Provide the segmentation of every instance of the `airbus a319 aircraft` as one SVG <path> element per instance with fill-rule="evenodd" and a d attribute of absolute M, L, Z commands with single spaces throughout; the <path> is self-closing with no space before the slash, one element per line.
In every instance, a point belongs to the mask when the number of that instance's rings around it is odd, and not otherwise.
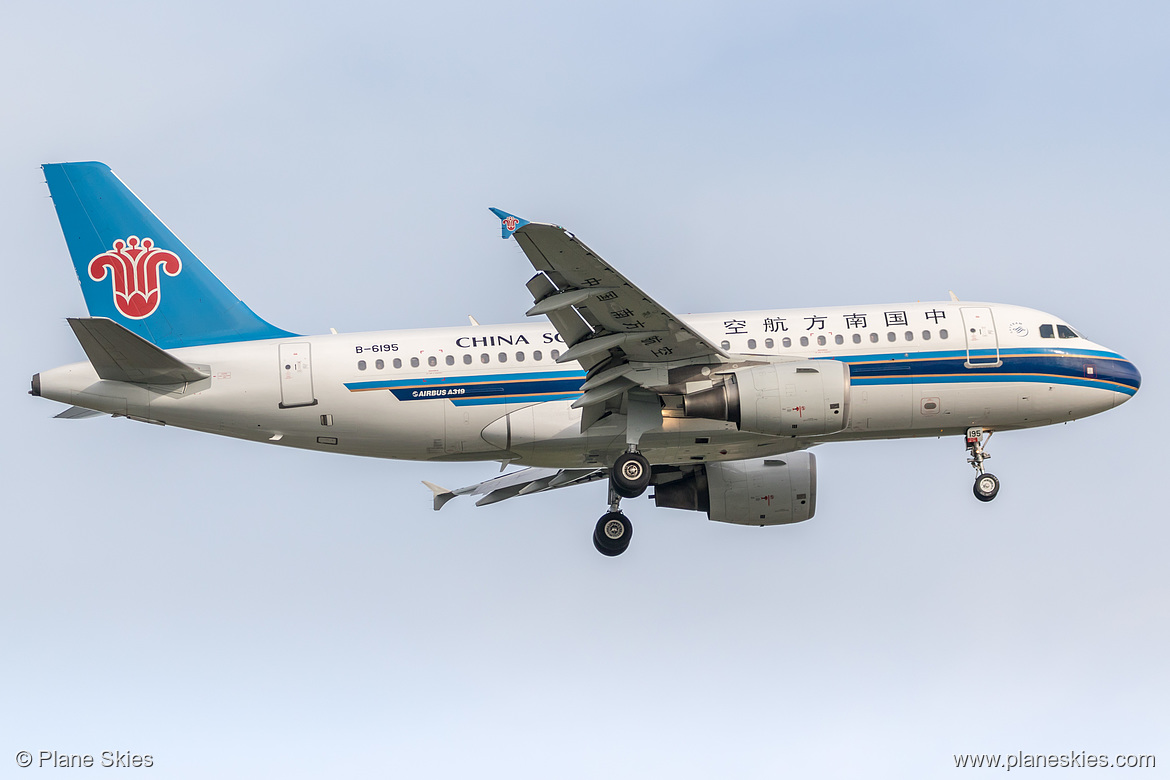
<path fill-rule="evenodd" d="M 505 239 L 514 239 L 537 272 L 526 283 L 534 301 L 525 324 L 306 336 L 276 328 L 251 311 L 101 162 L 48 164 L 42 167 L 91 316 L 68 321 L 89 360 L 38 373 L 30 392 L 71 406 L 57 417 L 78 418 L 103 414 L 285 446 L 374 457 L 433 461 L 493 461 L 525 467 L 456 491 L 430 484 L 436 511 L 455 496 L 477 495 L 479 505 L 599 480 L 609 482 L 608 510 L 594 527 L 593 544 L 606 556 L 620 555 L 629 545 L 633 528 L 619 505 L 652 487 L 655 505 L 705 512 L 712 521 L 763 526 L 802 522 L 816 509 L 816 461 L 809 449 L 824 442 L 931 436 L 963 436 L 978 500 L 995 499 L 1000 481 L 984 469 L 991 433 L 1061 423 L 1108 410 L 1132 398 L 1141 384 L 1136 366 L 1116 352 L 1092 342 L 1056 315 L 1017 306 L 956 300 L 675 316 L 561 226 L 527 221 L 494 208 Z"/>

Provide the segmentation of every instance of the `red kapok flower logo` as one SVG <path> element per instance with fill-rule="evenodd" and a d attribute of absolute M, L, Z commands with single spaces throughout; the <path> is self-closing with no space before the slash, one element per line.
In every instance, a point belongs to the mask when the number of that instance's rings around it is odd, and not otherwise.
<path fill-rule="evenodd" d="M 113 279 L 113 293 L 115 306 L 120 313 L 130 319 L 144 319 L 156 311 L 160 302 L 160 269 L 170 276 L 177 276 L 182 268 L 181 259 L 174 253 L 154 247 L 153 239 L 130 236 L 124 241 L 119 239 L 114 242 L 112 250 L 94 257 L 89 263 L 88 272 L 91 279 L 100 282 L 110 275 Z"/>

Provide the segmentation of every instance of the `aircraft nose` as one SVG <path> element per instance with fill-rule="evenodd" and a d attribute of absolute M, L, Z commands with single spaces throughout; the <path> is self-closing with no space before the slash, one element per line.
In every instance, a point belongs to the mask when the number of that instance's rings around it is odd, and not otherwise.
<path fill-rule="evenodd" d="M 1128 360 L 1122 358 L 1117 364 L 1118 382 L 1128 389 L 1115 394 L 1114 407 L 1118 406 L 1127 401 L 1137 392 L 1141 384 L 1141 377 L 1140 373 L 1134 364 Z"/>

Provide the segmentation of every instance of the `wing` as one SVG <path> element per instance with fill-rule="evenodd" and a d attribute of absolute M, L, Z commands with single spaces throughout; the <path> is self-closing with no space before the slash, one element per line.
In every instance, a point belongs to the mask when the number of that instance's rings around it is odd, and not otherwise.
<path fill-rule="evenodd" d="M 481 495 L 475 506 L 482 506 L 518 496 L 591 482 L 608 477 L 606 469 L 575 469 L 525 468 L 490 480 L 454 490 L 448 490 L 432 483 L 422 482 L 434 493 L 434 508 L 437 512 L 451 499 L 464 495 Z"/>
<path fill-rule="evenodd" d="M 546 315 L 568 346 L 557 362 L 579 362 L 589 373 L 583 386 L 584 394 L 573 405 L 583 409 L 582 430 L 605 414 L 606 408 L 618 410 L 628 390 L 638 386 L 651 388 L 666 384 L 665 372 L 646 369 L 722 363 L 730 357 L 619 273 L 571 233 L 556 225 L 528 222 L 493 207 L 492 212 L 501 218 L 503 238 L 514 237 L 538 273 L 526 284 L 535 301 L 527 316 Z"/>

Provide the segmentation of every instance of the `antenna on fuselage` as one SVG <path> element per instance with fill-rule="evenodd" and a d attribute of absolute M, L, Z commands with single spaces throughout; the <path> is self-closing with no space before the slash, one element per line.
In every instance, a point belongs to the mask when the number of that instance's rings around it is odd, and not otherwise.
<path fill-rule="evenodd" d="M 959 302 L 959 299 L 953 291 L 949 290 L 948 290 L 950 297 L 951 301 L 955 302 Z"/>

